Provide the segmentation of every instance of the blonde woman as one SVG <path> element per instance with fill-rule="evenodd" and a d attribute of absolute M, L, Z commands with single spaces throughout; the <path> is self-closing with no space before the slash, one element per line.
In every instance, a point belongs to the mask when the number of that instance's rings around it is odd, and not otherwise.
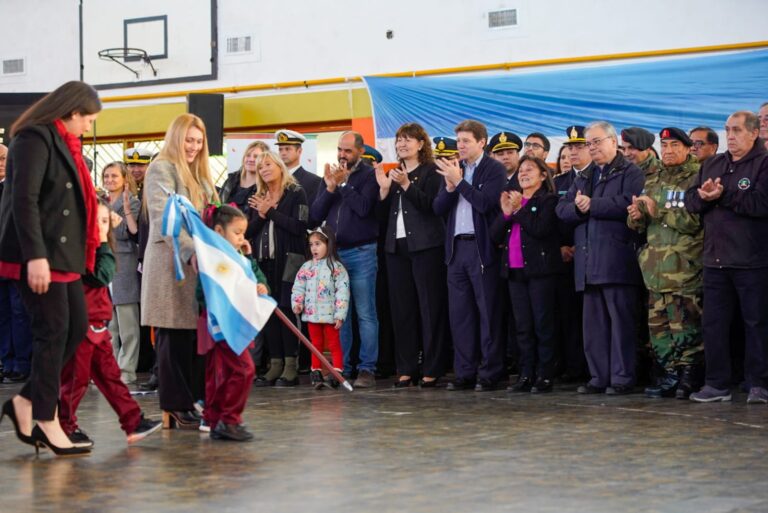
<path fill-rule="evenodd" d="M 271 151 L 262 153 L 257 162 L 257 191 L 248 201 L 250 208 L 247 236 L 253 248 L 253 255 L 267 278 L 269 287 L 281 310 L 290 318 L 294 317 L 291 306 L 291 290 L 296 273 L 304 261 L 306 234 L 309 210 L 305 193 L 286 168 L 279 155 Z M 256 386 L 294 386 L 298 384 L 297 361 L 298 339 L 273 315 L 264 328 L 263 333 L 270 357 L 270 368 L 266 375 L 257 379 Z"/>
<path fill-rule="evenodd" d="M 184 195 L 200 212 L 208 202 L 218 199 L 209 169 L 209 157 L 205 126 L 200 118 L 191 114 L 182 114 L 172 122 L 166 134 L 164 147 L 148 169 L 144 189 L 144 201 L 149 217 L 149 238 L 143 262 L 141 299 L 142 307 L 141 324 L 156 327 L 156 349 L 159 378 L 159 398 L 165 421 L 184 429 L 198 429 L 200 419 L 194 409 L 194 402 L 203 397 L 203 363 L 196 353 L 196 333 L 198 308 L 195 298 L 195 289 L 197 281 L 197 266 L 192 239 L 183 230 L 180 237 L 180 255 L 184 265 L 185 280 L 179 284 L 175 279 L 172 242 L 161 234 L 163 213 L 168 197 L 167 191 Z"/>
<path fill-rule="evenodd" d="M 114 350 L 123 382 L 127 384 L 136 382 L 136 371 L 139 355 L 140 324 L 139 313 L 140 285 L 138 272 L 138 249 L 136 241 L 140 208 L 140 202 L 136 196 L 136 185 L 124 162 L 116 161 L 106 165 L 102 171 L 102 183 L 108 194 L 109 205 L 113 213 L 112 227 L 115 246 L 114 253 L 117 263 L 117 268 L 111 286 L 112 302 L 114 306 L 114 314 L 109 325 Z"/>
<path fill-rule="evenodd" d="M 228 176 L 220 191 L 221 203 L 234 203 L 241 211 L 246 212 L 248 208 L 248 200 L 256 191 L 257 179 L 258 173 L 256 164 L 259 157 L 262 153 L 269 151 L 269 146 L 262 141 L 257 140 L 249 144 L 244 151 L 241 168 Z"/>

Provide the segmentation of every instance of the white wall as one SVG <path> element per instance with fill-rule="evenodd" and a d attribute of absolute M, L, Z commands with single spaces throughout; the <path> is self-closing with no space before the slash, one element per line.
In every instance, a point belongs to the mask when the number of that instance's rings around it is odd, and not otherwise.
<path fill-rule="evenodd" d="M 593 0 L 577 2 L 570 0 L 395 0 L 380 1 L 336 0 L 218 0 L 219 79 L 215 81 L 105 91 L 104 96 L 315 79 L 553 58 L 758 41 L 766 39 L 764 24 L 768 16 L 767 0 L 741 0 L 737 2 L 718 0 L 645 0 Z M 0 92 L 45 91 L 79 75 L 78 0 L 0 0 L 0 60 L 22 56 L 28 60 L 26 75 L 0 78 Z M 507 8 L 519 8 L 519 27 L 495 32 L 486 28 L 485 11 Z M 225 57 L 222 44 L 227 35 L 253 35 L 255 52 L 243 57 Z M 385 39 L 387 29 L 395 32 L 392 40 Z"/>

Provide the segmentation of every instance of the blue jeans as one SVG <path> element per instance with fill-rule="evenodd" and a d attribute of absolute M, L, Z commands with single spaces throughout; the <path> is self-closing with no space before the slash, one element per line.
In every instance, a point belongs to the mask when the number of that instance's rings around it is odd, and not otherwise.
<path fill-rule="evenodd" d="M 350 307 L 354 306 L 357 315 L 361 342 L 358 370 L 375 372 L 378 355 L 378 336 L 379 326 L 376 305 L 377 245 L 373 243 L 339 251 L 339 256 L 349 275 L 351 296 Z M 350 312 L 342 327 L 340 336 L 344 355 L 344 372 L 349 374 L 353 371 L 350 358 L 353 341 L 351 307 Z"/>
<path fill-rule="evenodd" d="M 23 374 L 29 374 L 32 349 L 32 338 L 30 330 L 28 317 L 15 282 L 10 280 L 0 279 L 0 358 L 3 364 L 4 371 L 8 373 L 15 372 Z"/>

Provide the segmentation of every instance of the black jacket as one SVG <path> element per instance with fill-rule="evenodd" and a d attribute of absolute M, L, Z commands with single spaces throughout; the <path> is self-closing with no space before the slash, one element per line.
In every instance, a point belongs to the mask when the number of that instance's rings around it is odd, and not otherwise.
<path fill-rule="evenodd" d="M 306 170 L 300 166 L 293 174 L 294 177 L 304 190 L 307 198 L 308 204 L 311 205 L 317 196 L 317 194 L 322 178 L 319 176 Z"/>
<path fill-rule="evenodd" d="M 286 266 L 288 253 L 306 255 L 306 244 L 308 212 L 306 196 L 304 191 L 299 185 L 294 185 L 287 188 L 277 206 L 268 211 L 265 219 L 260 218 L 257 210 L 253 209 L 248 213 L 249 220 L 246 238 L 251 242 L 254 259 L 258 257 L 259 251 L 257 240 L 266 223 L 273 220 L 275 245 L 274 251 L 275 261 L 275 269 L 271 276 L 267 276 L 273 297 L 277 300 L 280 306 L 290 306 L 290 299 L 293 282 L 282 282 L 282 276 Z"/>
<path fill-rule="evenodd" d="M 518 223 L 521 229 L 520 233 L 525 275 L 530 278 L 539 277 L 561 273 L 565 270 L 560 251 L 560 239 L 558 229 L 558 219 L 555 211 L 558 200 L 557 195 L 548 192 L 542 186 L 510 220 L 506 220 L 502 211 L 493 224 L 491 230 L 492 236 L 496 242 L 503 245 L 504 249 L 502 253 L 501 274 L 504 278 L 508 275 L 509 253 L 509 237 L 513 223 Z"/>
<path fill-rule="evenodd" d="M 690 212 L 700 214 L 704 228 L 703 263 L 705 267 L 750 269 L 768 266 L 768 153 L 759 138 L 750 152 L 735 163 L 728 151 L 707 159 L 701 169 L 694 185 L 685 193 L 685 206 Z M 706 203 L 699 197 L 697 189 L 709 178 L 713 179 L 720 178 L 724 189 L 720 199 Z"/>
<path fill-rule="evenodd" d="M 310 206 L 310 217 L 318 223 L 325 221 L 335 232 L 339 249 L 347 249 L 377 242 L 378 232 L 378 222 L 375 215 L 375 211 L 379 196 L 379 188 L 375 176 L 373 168 L 361 160 L 354 171 L 349 176 L 347 183 L 344 187 L 337 187 L 334 192 L 328 192 L 324 181 L 320 184 L 316 198 Z"/>
<path fill-rule="evenodd" d="M 406 232 L 406 240 L 409 252 L 414 252 L 441 246 L 445 241 L 445 232 L 443 219 L 435 214 L 432 208 L 432 204 L 439 191 L 443 178 L 435 170 L 435 164 L 420 165 L 409 173 L 410 185 L 405 192 L 399 184 L 393 182 L 388 196 L 380 203 L 380 207 L 386 212 L 387 221 L 384 246 L 385 251 L 389 253 L 396 253 L 396 245 L 397 220 L 400 201 L 402 201 L 403 221 Z"/>
<path fill-rule="evenodd" d="M 574 181 L 576 176 L 576 170 L 572 170 L 568 172 L 558 175 L 553 179 L 558 197 L 564 197 L 568 192 Z M 559 229 L 561 241 L 561 246 L 574 246 L 574 226 L 560 220 L 559 225 Z"/>
<path fill-rule="evenodd" d="M 241 170 L 235 171 L 237 172 L 230 173 L 219 191 L 220 200 L 222 204 L 233 202 L 233 198 L 232 197 L 239 187 L 241 175 Z M 257 191 L 257 185 L 253 184 L 248 190 L 246 197 L 252 196 Z M 246 202 L 242 204 L 238 204 L 237 207 L 246 214 L 250 209 Z"/>
<path fill-rule="evenodd" d="M 9 149 L 4 193 L 0 202 L 0 261 L 23 264 L 33 259 L 47 258 L 52 270 L 85 274 L 86 208 L 77 168 L 69 150 L 58 134 L 54 124 L 34 126 L 24 129 L 13 138 Z"/>

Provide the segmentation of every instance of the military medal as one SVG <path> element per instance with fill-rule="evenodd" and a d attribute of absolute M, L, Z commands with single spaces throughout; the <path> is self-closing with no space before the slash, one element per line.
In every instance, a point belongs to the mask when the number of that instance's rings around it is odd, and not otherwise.
<path fill-rule="evenodd" d="M 671 206 L 674 208 L 678 207 L 678 193 L 679 192 L 675 191 L 673 193 L 673 199 L 671 203 Z"/>
<path fill-rule="evenodd" d="M 667 200 L 664 207 L 668 209 L 671 208 L 673 204 L 671 202 L 673 194 L 672 191 L 668 191 L 667 194 Z"/>

